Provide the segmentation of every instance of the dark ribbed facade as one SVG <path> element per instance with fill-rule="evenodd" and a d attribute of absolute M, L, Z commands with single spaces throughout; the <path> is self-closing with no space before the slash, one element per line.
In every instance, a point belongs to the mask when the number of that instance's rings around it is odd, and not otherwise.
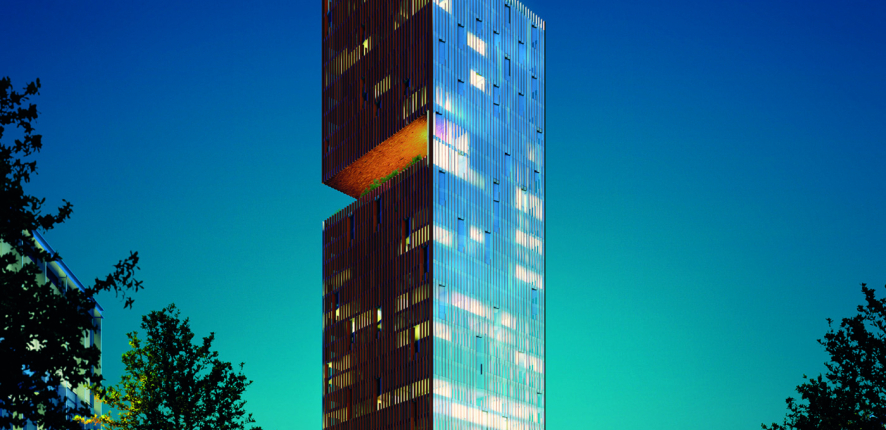
<path fill-rule="evenodd" d="M 323 428 L 388 430 L 473 429 L 541 430 L 545 428 L 545 239 L 544 22 L 515 0 L 323 0 L 323 81 L 322 183 L 357 199 L 323 222 Z"/>

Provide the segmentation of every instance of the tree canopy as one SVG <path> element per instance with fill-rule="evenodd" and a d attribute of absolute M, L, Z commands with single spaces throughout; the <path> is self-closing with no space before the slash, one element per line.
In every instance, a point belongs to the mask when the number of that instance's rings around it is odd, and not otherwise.
<path fill-rule="evenodd" d="M 40 79 L 26 85 L 21 92 L 15 91 L 9 78 L 1 78 L 0 83 L 0 169 L 3 177 L 0 198 L 0 242 L 8 244 L 12 249 L 0 256 L 0 316 L 0 408 L 7 412 L 0 419 L 0 428 L 24 425 L 27 420 L 45 428 L 66 429 L 81 429 L 72 419 L 71 413 L 89 414 L 88 404 L 82 403 L 70 411 L 59 399 L 57 388 L 65 382 L 73 387 L 90 385 L 101 386 L 102 377 L 94 371 L 100 367 L 101 357 L 99 349 L 83 342 L 84 333 L 96 329 L 96 322 L 91 311 L 95 305 L 95 296 L 100 292 L 112 291 L 126 299 L 124 307 L 131 307 L 132 299 L 126 293 L 138 291 L 143 284 L 135 277 L 139 259 L 135 251 L 116 264 L 112 273 L 79 291 L 76 287 L 60 292 L 48 282 L 38 282 L 39 267 L 33 262 L 24 260 L 23 256 L 28 255 L 45 262 L 59 261 L 61 257 L 57 254 L 52 255 L 34 244 L 31 231 L 49 231 L 71 217 L 73 205 L 63 199 L 63 206 L 44 214 L 45 199 L 26 194 L 24 187 L 37 172 L 37 162 L 30 158 L 42 149 L 42 136 L 36 133 L 33 124 L 38 116 L 36 105 L 29 103 L 30 98 L 39 94 Z M 11 125 L 19 135 L 10 144 L 3 134 Z"/>
<path fill-rule="evenodd" d="M 800 402 L 790 397 L 786 399 L 788 412 L 782 424 L 762 425 L 762 429 L 771 430 L 853 429 L 864 430 L 886 428 L 886 298 L 877 300 L 873 289 L 861 284 L 866 303 L 857 307 L 858 314 L 851 318 L 843 318 L 839 330 L 834 331 L 831 318 L 826 319 L 830 329 L 819 342 L 830 355 L 830 361 L 825 363 L 828 371 L 824 378 L 820 375 L 816 378 L 802 377 L 808 380 L 796 388 L 801 398 Z"/>
<path fill-rule="evenodd" d="M 141 327 L 146 333 L 143 341 L 135 331 L 127 334 L 132 349 L 123 354 L 124 372 L 119 385 L 107 387 L 99 391 L 101 399 L 121 412 L 118 419 L 112 419 L 109 414 L 99 417 L 93 417 L 88 422 L 98 422 L 112 429 L 131 430 L 201 430 L 218 429 L 223 430 L 244 429 L 246 425 L 255 422 L 251 414 L 246 414 L 243 393 L 251 383 L 242 372 L 244 364 L 240 364 L 240 370 L 235 372 L 231 364 L 220 360 L 217 352 L 211 350 L 214 332 L 196 344 L 187 318 L 182 322 L 178 309 L 172 304 L 160 311 L 154 311 L 143 317 Z M 262 430 L 259 426 L 252 430 Z"/>

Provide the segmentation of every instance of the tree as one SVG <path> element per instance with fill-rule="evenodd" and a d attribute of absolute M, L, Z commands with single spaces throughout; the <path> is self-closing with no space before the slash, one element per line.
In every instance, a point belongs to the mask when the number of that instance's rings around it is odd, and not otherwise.
<path fill-rule="evenodd" d="M 101 400 L 120 411 L 118 420 L 112 419 L 109 414 L 87 420 L 92 423 L 100 423 L 112 429 L 131 430 L 199 430 L 218 429 L 223 430 L 244 429 L 246 424 L 255 423 L 251 415 L 244 412 L 245 402 L 241 395 L 251 383 L 242 372 L 244 364 L 240 364 L 240 371 L 235 373 L 231 364 L 218 359 L 218 352 L 210 350 L 215 333 L 203 338 L 200 344 L 191 343 L 194 336 L 189 325 L 189 319 L 179 320 L 180 313 L 172 303 L 161 311 L 154 311 L 143 317 L 141 327 L 147 333 L 144 342 L 135 331 L 127 334 L 132 349 L 123 354 L 125 370 L 119 385 L 104 388 L 99 391 Z M 259 426 L 252 430 L 262 430 Z"/>
<path fill-rule="evenodd" d="M 861 429 L 886 429 L 886 297 L 877 301 L 874 290 L 860 284 L 867 303 L 857 308 L 858 314 L 851 318 L 843 318 L 838 331 L 834 331 L 831 318 L 826 319 L 830 328 L 820 343 L 832 357 L 826 365 L 828 371 L 824 379 L 820 374 L 817 378 L 810 379 L 803 375 L 808 381 L 795 388 L 805 403 L 801 403 L 790 397 L 785 400 L 789 411 L 782 425 L 774 423 L 769 427 L 762 425 L 763 429 L 772 430 L 795 429 L 799 430 L 822 429 Z"/>
<path fill-rule="evenodd" d="M 0 241 L 11 246 L 11 251 L 0 255 L 0 358 L 0 407 L 7 414 L 0 414 L 0 428 L 25 425 L 27 419 L 44 428 L 63 429 L 80 429 L 71 419 L 71 413 L 90 413 L 85 402 L 71 411 L 60 401 L 56 389 L 64 381 L 74 387 L 85 385 L 101 386 L 101 377 L 92 371 L 100 366 L 100 352 L 95 346 L 84 346 L 83 335 L 96 326 L 90 310 L 94 308 L 95 296 L 101 291 L 112 291 L 126 299 L 124 307 L 132 307 L 132 297 L 126 298 L 127 291 L 138 291 L 142 285 L 134 276 L 139 256 L 135 253 L 115 264 L 113 272 L 81 291 L 56 292 L 50 283 L 37 283 L 38 267 L 32 262 L 22 265 L 21 256 L 30 254 L 45 262 L 61 260 L 59 255 L 51 255 L 34 245 L 30 232 L 50 230 L 70 217 L 74 206 L 67 201 L 53 213 L 42 213 L 45 200 L 25 193 L 23 187 L 36 172 L 36 161 L 27 159 L 42 149 L 42 136 L 35 133 L 32 124 L 38 117 L 36 105 L 27 103 L 31 96 L 39 95 L 40 81 L 29 83 L 22 92 L 13 91 L 9 77 L 0 79 L 0 167 L 4 177 L 0 195 Z M 12 125 L 20 136 L 8 145 L 3 139 L 5 129 Z"/>

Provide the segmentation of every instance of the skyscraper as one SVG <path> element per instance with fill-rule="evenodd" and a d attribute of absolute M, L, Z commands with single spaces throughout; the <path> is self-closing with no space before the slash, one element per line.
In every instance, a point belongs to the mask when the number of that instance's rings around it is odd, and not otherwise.
<path fill-rule="evenodd" d="M 324 0 L 322 35 L 323 87 L 322 182 L 357 199 L 323 222 L 323 428 L 343 429 L 541 429 L 545 428 L 544 143 L 544 22 L 515 0 Z"/>

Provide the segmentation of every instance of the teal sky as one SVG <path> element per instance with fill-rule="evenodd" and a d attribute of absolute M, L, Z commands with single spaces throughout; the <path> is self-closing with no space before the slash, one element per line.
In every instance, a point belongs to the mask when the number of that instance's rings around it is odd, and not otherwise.
<path fill-rule="evenodd" d="M 835 2 L 583 1 L 549 2 L 534 0 L 524 3 L 547 22 L 547 151 L 548 429 L 749 429 L 783 418 L 786 399 L 802 378 L 824 371 L 825 352 L 815 341 L 827 331 L 825 319 L 851 316 L 863 299 L 858 284 L 865 281 L 886 295 L 886 23 L 886 3 L 877 0 Z M 320 2 L 139 2 L 131 1 L 49 2 L 36 0 L 4 4 L 0 76 L 10 76 L 18 88 L 38 76 L 42 82 L 37 129 L 45 136 L 37 176 L 28 189 L 56 207 L 64 197 L 74 203 L 74 218 L 45 236 L 84 283 L 109 272 L 115 261 L 138 249 L 145 290 L 137 294 L 134 310 L 125 310 L 112 295 L 99 299 L 105 309 L 104 370 L 109 382 L 119 381 L 127 332 L 137 329 L 141 315 L 175 302 L 200 337 L 214 330 L 221 359 L 246 363 L 248 408 L 265 429 L 321 428 L 321 221 L 352 200 L 320 183 Z"/>

